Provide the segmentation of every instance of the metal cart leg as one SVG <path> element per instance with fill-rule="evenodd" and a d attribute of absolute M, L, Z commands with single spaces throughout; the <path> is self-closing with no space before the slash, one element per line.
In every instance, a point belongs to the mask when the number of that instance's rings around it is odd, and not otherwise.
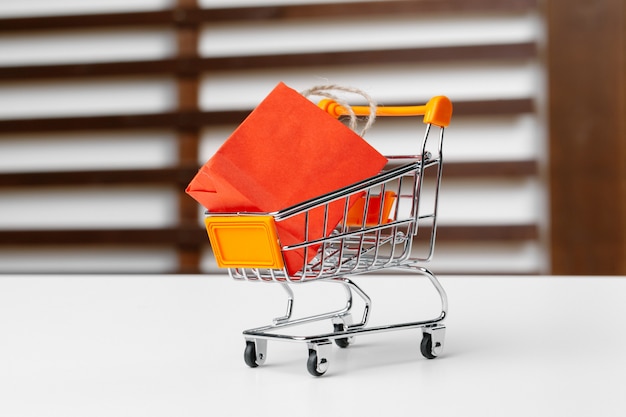
<path fill-rule="evenodd" d="M 441 304 L 441 311 L 440 316 L 433 321 L 433 323 L 442 322 L 448 313 L 448 304 L 447 295 L 443 287 L 439 281 L 436 277 L 431 271 L 426 268 L 414 265 L 403 265 L 399 267 L 401 268 L 408 269 L 414 272 L 418 273 L 427 277 L 435 288 L 440 298 Z"/>
<path fill-rule="evenodd" d="M 349 305 L 349 310 L 342 314 L 332 318 L 333 328 L 335 333 L 340 333 L 345 332 L 349 329 L 364 327 L 367 324 L 371 307 L 371 299 L 365 292 L 352 281 L 345 277 L 335 278 L 334 282 L 342 283 L 348 295 Z M 364 309 L 362 318 L 359 323 L 353 323 L 352 315 L 350 314 L 350 310 L 352 307 L 352 294 L 355 293 L 360 296 L 364 303 Z M 338 347 L 345 348 L 354 342 L 354 336 L 349 336 L 344 338 L 335 338 L 334 341 Z"/>
<path fill-rule="evenodd" d="M 440 297 L 441 303 L 441 311 L 440 316 L 432 321 L 432 324 L 427 324 L 422 327 L 422 339 L 420 349 L 423 356 L 428 359 L 433 359 L 442 354 L 444 346 L 445 334 L 445 326 L 442 322 L 447 315 L 448 307 L 447 294 L 434 274 L 426 268 L 413 265 L 409 265 L 408 268 L 427 277 L 436 289 Z"/>
<path fill-rule="evenodd" d="M 348 313 L 341 316 L 335 317 L 332 319 L 333 327 L 335 333 L 341 333 L 346 331 L 352 324 L 352 315 Z M 354 342 L 354 336 L 347 336 L 349 337 L 335 339 L 336 345 L 341 348 L 345 348 Z"/>
<path fill-rule="evenodd" d="M 348 323 L 348 327 L 354 328 L 355 327 L 362 327 L 366 325 L 369 319 L 369 315 L 371 307 L 371 298 L 357 285 L 353 281 L 348 278 L 344 277 L 336 278 L 335 277 L 334 282 L 339 282 L 343 284 L 348 294 L 349 304 L 348 312 L 352 306 L 352 292 L 356 293 L 363 300 L 364 304 L 364 309 L 362 318 L 360 322 L 355 324 Z"/>
<path fill-rule="evenodd" d="M 294 295 L 293 291 L 289 286 L 289 285 L 285 283 L 281 283 L 281 287 L 284 289 L 287 294 L 287 307 L 285 315 L 274 319 L 273 320 L 274 326 L 282 323 L 288 322 L 291 317 L 293 310 L 294 299 Z"/>

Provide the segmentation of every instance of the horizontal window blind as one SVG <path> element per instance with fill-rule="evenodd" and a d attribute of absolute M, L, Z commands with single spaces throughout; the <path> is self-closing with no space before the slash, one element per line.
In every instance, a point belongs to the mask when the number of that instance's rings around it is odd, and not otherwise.
<path fill-rule="evenodd" d="M 339 2 L 251 2 L 139 1 L 83 4 L 66 0 L 33 11 L 16 3 L 0 7 L 0 148 L 0 272 L 151 272 L 205 273 L 217 271 L 201 223 L 202 209 L 182 191 L 200 165 L 208 159 L 249 112 L 280 80 L 299 90 L 326 83 L 356 86 L 369 92 L 380 104 L 419 104 L 433 95 L 447 94 L 454 102 L 453 123 L 447 131 L 438 241 L 432 268 L 439 273 L 535 274 L 547 271 L 546 232 L 545 138 L 541 111 L 543 74 L 537 53 L 543 29 L 535 1 L 474 0 Z M 409 120 L 379 120 L 365 138 L 385 154 L 403 153 L 414 148 L 422 128 Z"/>

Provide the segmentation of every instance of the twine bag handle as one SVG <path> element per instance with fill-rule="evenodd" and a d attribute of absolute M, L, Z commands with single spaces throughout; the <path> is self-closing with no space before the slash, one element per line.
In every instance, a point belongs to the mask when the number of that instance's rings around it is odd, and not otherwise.
<path fill-rule="evenodd" d="M 357 131 L 357 117 L 350 104 L 345 100 L 332 93 L 334 91 L 339 91 L 359 95 L 365 98 L 368 104 L 370 111 L 366 122 L 360 132 L 357 132 L 360 136 L 364 136 L 366 132 L 374 123 L 376 116 L 377 104 L 368 94 L 361 90 L 356 88 L 330 84 L 331 85 L 321 85 L 310 88 L 301 92 L 304 97 L 315 96 L 322 96 L 333 100 L 348 111 L 350 120 L 349 126 L 353 131 Z"/>

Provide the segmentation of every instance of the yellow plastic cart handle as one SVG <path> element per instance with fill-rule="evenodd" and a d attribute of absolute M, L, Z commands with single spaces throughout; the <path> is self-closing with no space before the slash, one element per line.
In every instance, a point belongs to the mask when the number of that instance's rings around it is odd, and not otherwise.
<path fill-rule="evenodd" d="M 452 112 L 452 102 L 445 96 L 437 96 L 430 99 L 425 105 L 411 106 L 382 106 L 377 108 L 376 112 L 376 116 L 424 116 L 423 121 L 426 124 L 433 124 L 442 127 L 447 127 L 450 123 Z M 333 100 L 329 99 L 323 99 L 318 104 L 319 107 L 334 117 L 346 116 L 350 114 L 345 108 Z M 370 106 L 351 106 L 351 107 L 356 116 L 366 116 L 370 114 Z"/>

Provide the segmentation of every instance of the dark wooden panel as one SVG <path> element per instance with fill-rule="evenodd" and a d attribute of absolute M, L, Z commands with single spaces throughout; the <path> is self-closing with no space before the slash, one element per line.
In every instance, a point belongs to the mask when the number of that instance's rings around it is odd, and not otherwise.
<path fill-rule="evenodd" d="M 159 128 L 168 129 L 194 129 L 199 127 L 220 124 L 238 124 L 249 114 L 250 110 L 241 110 L 237 111 L 213 111 L 209 112 L 191 111 L 185 111 L 149 114 L 136 114 L 101 116 L 71 117 L 0 120 L 0 134 L 9 133 L 75 131 L 82 131 Z"/>
<path fill-rule="evenodd" d="M 190 245 L 209 244 L 205 230 L 198 227 L 179 227 L 175 228 L 151 229 L 95 229 L 73 230 L 10 230 L 0 231 L 0 246 L 15 246 L 36 245 L 45 246 L 52 245 L 56 246 L 71 245 Z M 472 241 L 471 242 L 486 241 L 511 242 L 536 239 L 538 235 L 537 225 L 529 224 L 527 225 L 479 225 L 457 226 L 438 226 L 437 241 L 452 242 Z M 422 232 L 429 232 L 425 227 Z"/>
<path fill-rule="evenodd" d="M 443 174 L 445 178 L 464 178 L 473 179 L 479 177 L 489 177 L 500 178 L 507 177 L 534 176 L 538 175 L 538 164 L 536 160 L 520 160 L 516 161 L 486 161 L 482 162 L 478 161 L 466 162 L 444 162 Z"/>
<path fill-rule="evenodd" d="M 85 245 L 110 245 L 121 246 L 128 245 L 157 246 L 171 246 L 189 244 L 196 245 L 207 240 L 205 231 L 197 227 L 178 227 L 174 228 L 152 229 L 89 229 L 67 230 L 12 230 L 0 231 L 0 245 L 9 246 L 29 246 L 33 245 L 46 246 Z"/>
<path fill-rule="evenodd" d="M 170 129 L 178 128 L 183 129 L 188 128 L 192 129 L 206 126 L 217 125 L 240 124 L 252 110 L 217 111 L 186 111 L 150 114 L 74 117 L 0 120 L 0 141 L 5 133 L 23 133 L 44 132 L 109 130 L 157 128 Z M 533 100 L 529 98 L 465 101 L 454 101 L 454 116 L 495 115 L 503 115 L 529 113 L 534 109 Z M 414 103 L 396 103 L 400 104 L 416 104 Z"/>
<path fill-rule="evenodd" d="M 548 30 L 548 45 L 547 64 L 549 83 L 549 109 L 551 228 L 552 273 L 557 274 L 600 275 L 626 275 L 626 4 L 621 0 L 552 0 L 546 3 Z"/>
<path fill-rule="evenodd" d="M 0 187 L 84 186 L 105 185 L 141 185 L 164 184 L 187 185 L 196 173 L 199 167 L 194 165 L 190 166 L 149 169 L 92 170 L 88 171 L 38 172 L 6 173 L 0 173 Z M 444 173 L 445 178 L 460 178 L 530 176 L 537 174 L 537 161 L 517 161 L 459 162 L 449 162 L 445 164 Z M 197 212 L 194 208 L 194 219 Z"/>
<path fill-rule="evenodd" d="M 45 65 L 13 66 L 0 68 L 0 80 L 7 81 L 25 81 L 39 79 L 72 79 L 88 77 L 126 76 L 141 75 L 168 75 L 189 72 L 190 60 L 179 60 L 173 59 L 94 63 L 63 64 Z"/>
<path fill-rule="evenodd" d="M 200 86 L 199 74 L 190 74 L 179 72 L 176 81 L 178 94 L 177 101 L 177 108 L 181 111 L 199 111 L 198 103 Z M 200 127 L 193 129 L 182 129 L 177 132 L 178 152 L 178 165 L 196 165 L 199 158 L 200 132 Z M 191 173 L 178 176 L 184 181 L 179 182 L 177 197 L 178 201 L 178 215 L 177 224 L 182 227 L 192 227 L 197 224 L 198 207 L 195 201 L 185 194 L 185 187 L 196 172 L 194 169 Z M 176 33 L 177 43 L 177 56 L 179 60 L 198 59 L 199 33 L 199 24 L 189 24 L 178 26 Z M 178 269 L 180 273 L 199 273 L 202 254 L 202 245 L 182 243 L 177 246 Z M 197 0 L 176 0 L 176 5 L 180 8 L 185 8 L 193 14 L 197 14 L 199 9 Z"/>
<path fill-rule="evenodd" d="M 250 70 L 272 68 L 293 68 L 311 66 L 358 65 L 389 64 L 431 62 L 458 60 L 505 59 L 527 59 L 536 56 L 536 45 L 530 41 L 525 43 L 458 46 L 432 47 L 394 49 L 341 51 L 308 53 L 208 58 L 203 59 L 202 70 L 228 70 L 241 69 Z"/>
<path fill-rule="evenodd" d="M 532 276 L 545 275 L 545 272 L 535 269 L 530 269 L 518 271 L 504 270 L 481 270 L 463 271 L 443 270 L 437 269 L 436 274 L 438 276 L 467 276 L 482 277 L 486 276 L 493 277 L 500 277 L 523 276 Z"/>
<path fill-rule="evenodd" d="M 400 15 L 449 11 L 460 12 L 522 12 L 536 7 L 537 0 L 403 0 L 399 1 L 381 1 L 346 3 L 298 5 L 267 6 L 224 9 L 203 9 L 201 20 L 205 22 L 220 22 L 238 20 L 278 20 L 304 18 L 324 18 L 353 17 L 379 15 Z"/>
<path fill-rule="evenodd" d="M 523 43 L 435 47 L 348 51 L 322 52 L 250 56 L 199 58 L 187 55 L 169 59 L 127 62 L 88 63 L 55 65 L 15 66 L 0 68 L 0 80 L 65 79 L 89 77 L 127 76 L 138 75 L 196 75 L 202 72 L 216 70 L 222 71 L 253 70 L 272 68 L 292 68 L 310 66 L 317 66 L 413 63 L 457 60 L 528 59 L 536 56 L 536 45 L 530 41 Z"/>
<path fill-rule="evenodd" d="M 164 11 L 132 12 L 92 14 L 22 17 L 0 19 L 0 33 L 5 32 L 14 32 L 40 30 L 60 30 L 87 29 L 109 27 L 119 27 L 130 26 L 135 27 L 158 26 L 166 25 L 179 20 L 174 10 L 165 10 Z"/>
<path fill-rule="evenodd" d="M 439 226 L 437 229 L 437 240 L 448 242 L 472 242 L 487 241 L 508 242 L 526 240 L 536 240 L 539 236 L 538 226 L 534 224 L 521 224 L 517 225 L 477 225 Z"/>
<path fill-rule="evenodd" d="M 0 173 L 0 187 L 65 186 L 124 185 L 179 184 L 187 184 L 197 171 L 198 166 L 191 167 L 168 168 L 150 169 L 130 169 L 108 170 L 45 172 Z"/>
<path fill-rule="evenodd" d="M 535 104 L 533 99 L 529 98 L 515 98 L 511 99 L 478 100 L 466 101 L 453 101 L 453 116 L 486 116 L 509 115 L 531 113 L 535 111 Z"/>
<path fill-rule="evenodd" d="M 537 0 L 401 0 L 308 5 L 288 5 L 205 9 L 197 11 L 192 7 L 177 7 L 171 10 L 58 16 L 26 17 L 0 19 L 0 33 L 21 31 L 46 30 L 90 29 L 108 27 L 139 26 L 192 25 L 202 23 L 212 23 L 242 20 L 275 20 L 301 18 L 330 18 L 377 15 L 400 15 L 433 12 L 445 12 L 449 11 L 462 12 L 523 12 L 536 7 Z"/>

